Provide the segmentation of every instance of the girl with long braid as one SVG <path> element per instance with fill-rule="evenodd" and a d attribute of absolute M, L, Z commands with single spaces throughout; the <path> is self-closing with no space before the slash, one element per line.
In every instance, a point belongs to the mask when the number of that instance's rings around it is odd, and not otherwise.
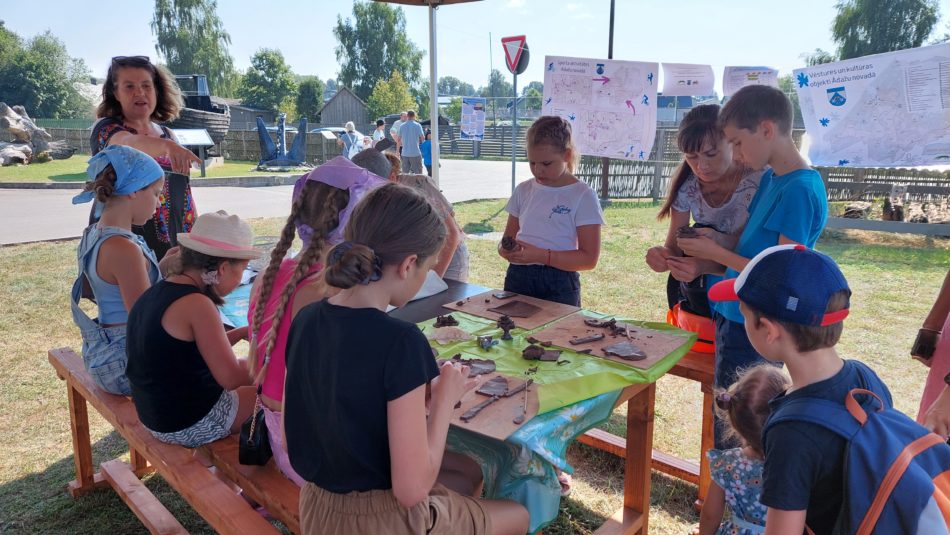
<path fill-rule="evenodd" d="M 280 240 L 271 253 L 270 263 L 255 283 L 248 313 L 251 344 L 247 365 L 254 375 L 254 384 L 261 386 L 261 397 L 274 458 L 280 470 L 299 486 L 305 482 L 291 467 L 282 437 L 281 423 L 285 369 L 285 351 L 291 320 L 302 307 L 327 297 L 329 288 L 323 281 L 322 271 L 327 251 L 342 240 L 342 231 L 354 206 L 368 192 L 386 183 L 383 179 L 353 164 L 344 158 L 338 157 L 315 169 L 298 180 L 295 186 L 291 213 L 282 231 Z M 298 234 L 304 244 L 301 252 L 293 259 L 285 257 L 294 239 Z"/>

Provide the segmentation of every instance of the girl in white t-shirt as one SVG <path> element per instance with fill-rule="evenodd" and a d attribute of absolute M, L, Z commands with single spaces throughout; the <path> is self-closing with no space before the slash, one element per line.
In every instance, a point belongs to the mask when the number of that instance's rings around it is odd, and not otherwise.
<path fill-rule="evenodd" d="M 515 190 L 506 207 L 509 216 L 503 240 L 498 249 L 500 255 L 510 262 L 504 285 L 505 290 L 546 300 L 580 306 L 580 283 L 578 271 L 594 269 L 600 254 L 600 230 L 605 220 L 598 200 L 592 189 L 572 175 L 579 157 L 572 139 L 570 122 L 556 116 L 542 116 L 527 131 L 527 155 L 534 179 L 521 183 Z"/>
<path fill-rule="evenodd" d="M 716 231 L 713 235 L 724 247 L 733 248 L 748 219 L 748 207 L 756 193 L 763 171 L 747 169 L 733 160 L 731 147 L 717 124 L 720 106 L 715 104 L 695 106 L 684 118 L 678 132 L 677 143 L 685 158 L 672 177 L 667 198 L 656 218 L 661 220 L 669 217 L 670 223 L 665 245 L 649 248 L 645 261 L 655 272 L 671 271 L 668 288 L 670 308 L 679 303 L 688 312 L 709 318 L 710 312 L 705 295 L 710 282 L 703 280 L 704 267 L 699 259 L 684 256 L 676 244 L 677 234 L 681 228 L 689 227 L 691 218 L 697 227 L 705 227 Z"/>

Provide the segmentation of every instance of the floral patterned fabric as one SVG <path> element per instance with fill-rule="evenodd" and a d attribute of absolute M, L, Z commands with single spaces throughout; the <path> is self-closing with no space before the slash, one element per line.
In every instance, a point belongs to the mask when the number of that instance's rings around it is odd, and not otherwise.
<path fill-rule="evenodd" d="M 166 173 L 166 179 L 159 199 L 160 205 L 152 218 L 153 232 L 146 228 L 143 234 L 148 244 L 161 259 L 168 248 L 177 245 L 177 234 L 190 232 L 196 218 L 197 213 L 190 187 L 189 177 L 171 172 L 171 161 L 165 156 L 154 158 Z M 107 146 L 112 136 L 119 132 L 138 133 L 135 129 L 127 126 L 116 118 L 102 118 L 94 126 L 90 138 L 93 156 Z M 171 138 L 170 132 L 164 125 L 162 138 Z"/>
<path fill-rule="evenodd" d="M 716 533 L 720 535 L 755 535 L 764 533 L 767 508 L 759 502 L 762 490 L 764 464 L 762 460 L 749 458 L 742 453 L 742 447 L 726 450 L 711 450 L 707 453 L 710 463 L 711 479 L 724 490 L 727 511 L 724 515 L 723 521 Z"/>

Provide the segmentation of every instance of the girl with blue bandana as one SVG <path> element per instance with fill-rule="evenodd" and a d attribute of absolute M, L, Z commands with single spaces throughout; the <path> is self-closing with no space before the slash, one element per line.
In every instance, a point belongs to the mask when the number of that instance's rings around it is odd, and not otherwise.
<path fill-rule="evenodd" d="M 89 160 L 87 173 L 90 178 L 82 193 L 73 198 L 73 205 L 97 199 L 101 208 L 99 220 L 85 229 L 77 251 L 78 275 L 72 290 L 71 307 L 74 321 L 79 328 L 83 339 L 82 353 L 86 369 L 99 387 L 113 394 L 130 395 L 131 389 L 126 374 L 126 324 L 129 311 L 141 294 L 161 277 L 155 253 L 148 247 L 142 237 L 132 233 L 132 225 L 141 225 L 150 219 L 158 206 L 164 180 L 164 172 L 155 160 L 141 151 L 123 145 L 113 145 L 107 147 Z M 89 297 L 98 306 L 98 319 L 91 319 L 79 306 L 81 297 Z"/>

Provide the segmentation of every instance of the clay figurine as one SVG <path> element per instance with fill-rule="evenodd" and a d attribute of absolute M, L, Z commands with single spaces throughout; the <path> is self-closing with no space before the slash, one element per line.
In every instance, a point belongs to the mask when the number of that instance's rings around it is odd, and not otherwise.
<path fill-rule="evenodd" d="M 450 314 L 446 315 L 441 315 L 437 316 L 435 322 L 434 327 L 438 328 L 445 327 L 458 326 L 459 324 L 457 320 Z"/>
<path fill-rule="evenodd" d="M 491 349 L 495 345 L 499 342 L 495 341 L 491 335 L 479 335 L 477 338 L 477 343 L 481 349 L 487 351 Z"/>
<path fill-rule="evenodd" d="M 677 238 L 696 238 L 700 236 L 700 235 L 695 228 L 688 225 L 677 228 L 676 234 Z"/>
<path fill-rule="evenodd" d="M 636 361 L 642 360 L 647 357 L 646 353 L 636 345 L 629 341 L 625 341 L 619 343 L 604 347 L 603 350 L 606 355 L 615 356 L 619 357 L 625 360 Z"/>
<path fill-rule="evenodd" d="M 460 352 L 448 360 L 451 362 L 456 362 L 469 367 L 469 377 L 488 374 L 494 372 L 496 369 L 495 361 L 490 359 L 477 359 L 473 358 L 469 359 L 462 359 Z"/>
<path fill-rule="evenodd" d="M 501 337 L 502 340 L 512 340 L 512 336 L 511 336 L 509 331 L 517 327 L 514 322 L 508 315 L 502 315 L 499 319 L 497 323 L 498 328 L 502 329 L 503 333 Z"/>
<path fill-rule="evenodd" d="M 514 251 L 518 246 L 517 242 L 510 236 L 504 236 L 501 241 L 501 245 L 504 250 L 509 251 Z"/>
<path fill-rule="evenodd" d="M 553 362 L 559 359 L 561 352 L 560 350 L 548 350 L 536 345 L 530 345 L 523 350 L 523 358 L 527 360 L 539 360 L 549 362 Z"/>
<path fill-rule="evenodd" d="M 605 335 L 602 333 L 597 333 L 588 336 L 572 339 L 568 341 L 573 345 L 577 345 L 599 341 L 604 339 Z"/>

